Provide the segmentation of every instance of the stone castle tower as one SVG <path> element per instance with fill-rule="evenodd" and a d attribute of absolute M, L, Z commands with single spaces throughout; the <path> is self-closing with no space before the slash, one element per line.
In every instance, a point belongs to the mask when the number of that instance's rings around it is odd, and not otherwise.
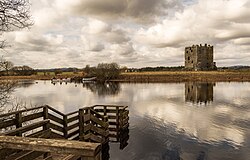
<path fill-rule="evenodd" d="M 207 45 L 206 43 L 203 47 L 200 43 L 200 45 L 194 45 L 190 47 L 185 47 L 185 69 L 190 70 L 196 70 L 194 71 L 201 70 L 215 70 L 216 68 L 216 63 L 214 62 L 213 55 L 213 46 Z"/>

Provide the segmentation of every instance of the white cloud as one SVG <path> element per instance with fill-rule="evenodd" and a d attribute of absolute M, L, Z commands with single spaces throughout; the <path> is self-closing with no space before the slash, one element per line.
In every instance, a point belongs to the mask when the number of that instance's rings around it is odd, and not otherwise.
<path fill-rule="evenodd" d="M 62 64 L 70 66 L 82 67 L 87 64 L 94 65 L 100 62 L 115 62 L 132 67 L 154 66 L 183 65 L 183 51 L 185 46 L 194 44 L 207 43 L 214 45 L 215 53 L 215 59 L 219 66 L 240 64 L 249 65 L 250 41 L 250 4 L 249 0 L 179 0 L 129 0 L 125 1 L 117 0 L 52 0 L 32 0 L 31 14 L 34 16 L 35 24 L 30 30 L 8 33 L 5 36 L 12 46 L 9 50 L 8 59 L 12 60 L 16 64 L 22 63 L 24 59 L 28 59 L 27 65 L 34 65 L 39 68 L 44 68 L 43 64 L 50 60 L 51 67 L 57 67 Z M 36 55 L 39 59 L 33 57 L 30 55 Z M 55 61 L 56 57 L 61 57 Z"/>

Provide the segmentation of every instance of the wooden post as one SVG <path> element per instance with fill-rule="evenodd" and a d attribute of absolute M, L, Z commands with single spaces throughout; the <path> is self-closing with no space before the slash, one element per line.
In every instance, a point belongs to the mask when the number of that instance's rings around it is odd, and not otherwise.
<path fill-rule="evenodd" d="M 44 120 L 45 120 L 49 119 L 48 112 L 48 108 L 49 107 L 45 106 L 43 108 L 43 112 L 44 116 L 43 114 Z M 47 123 L 43 126 L 43 130 L 45 130 L 49 129 L 49 123 Z"/>
<path fill-rule="evenodd" d="M 109 124 L 108 121 L 108 116 L 104 116 L 104 117 L 103 121 L 109 125 Z M 105 142 L 108 143 L 109 138 L 109 134 L 108 133 L 107 137 L 103 137 L 105 138 Z M 109 132 L 109 126 L 108 126 L 106 130 L 104 130 Z"/>
<path fill-rule="evenodd" d="M 68 137 L 68 128 L 67 130 L 68 124 L 67 119 L 67 115 L 64 115 L 63 118 L 63 125 L 64 129 L 63 127 L 64 138 L 67 139 Z"/>
<path fill-rule="evenodd" d="M 84 140 L 83 135 L 84 137 L 84 118 L 83 120 L 84 116 L 84 109 L 79 109 L 79 115 L 78 113 L 79 117 L 79 140 L 82 141 Z"/>
<path fill-rule="evenodd" d="M 120 136 L 119 129 L 119 108 L 120 107 L 116 106 L 116 128 L 117 136 L 116 134 L 117 138 L 116 136 L 117 140 L 118 142 L 119 140 L 119 134 Z"/>
<path fill-rule="evenodd" d="M 107 114 L 107 106 L 104 106 L 104 116 L 108 115 Z"/>
<path fill-rule="evenodd" d="M 16 122 L 16 129 L 22 127 L 22 112 L 18 112 L 20 113 L 15 114 Z M 22 134 L 23 133 L 19 132 L 18 131 L 17 136 L 22 136 Z"/>
<path fill-rule="evenodd" d="M 44 106 L 43 109 L 43 116 L 44 120 L 50 119 L 49 118 L 48 111 L 48 107 L 46 106 Z M 46 130 L 50 128 L 49 125 L 49 123 L 45 123 L 47 124 L 43 125 L 43 130 Z M 45 153 L 44 153 L 43 157 L 44 159 L 50 156 L 50 154 L 51 153 L 47 152 Z"/>
<path fill-rule="evenodd" d="M 123 121 L 124 117 L 123 112 L 124 114 L 123 110 L 119 110 L 119 129 L 120 131 L 123 127 L 124 126 Z"/>

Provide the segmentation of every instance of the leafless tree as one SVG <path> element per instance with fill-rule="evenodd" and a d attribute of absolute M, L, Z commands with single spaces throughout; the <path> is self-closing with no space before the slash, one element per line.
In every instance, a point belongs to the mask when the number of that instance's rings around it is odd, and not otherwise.
<path fill-rule="evenodd" d="M 32 25 L 33 25 L 33 21 L 31 20 L 30 9 L 30 4 L 29 0 L 0 0 L 0 35 L 1 35 L 5 32 L 13 31 L 16 30 L 26 28 Z M 3 48 L 5 45 L 4 40 L 0 40 L 0 48 Z"/>
<path fill-rule="evenodd" d="M 5 61 L 1 63 L 0 66 L 3 70 L 4 71 L 6 72 L 6 75 L 9 75 L 9 71 L 14 67 L 14 64 L 12 62 L 8 61 Z"/>
<path fill-rule="evenodd" d="M 96 79 L 101 82 L 107 81 L 109 80 L 118 78 L 120 74 L 120 69 L 118 64 L 116 63 L 100 63 L 96 66 L 98 67 L 91 68 L 89 72 L 89 76 L 93 76 L 98 78 Z"/>
<path fill-rule="evenodd" d="M 9 104 L 11 100 L 11 91 L 12 93 L 15 87 L 15 82 L 7 81 L 3 81 L 1 82 L 0 83 L 0 111 L 2 111 L 8 102 Z"/>

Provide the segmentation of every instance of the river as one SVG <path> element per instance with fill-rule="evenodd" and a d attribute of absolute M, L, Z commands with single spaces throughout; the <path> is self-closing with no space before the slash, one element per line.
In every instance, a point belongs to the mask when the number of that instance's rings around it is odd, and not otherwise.
<path fill-rule="evenodd" d="M 250 160 L 250 83 L 196 83 L 194 82 L 182 83 L 117 83 L 97 84 L 93 83 L 79 84 L 72 83 L 64 84 L 53 84 L 49 81 L 26 81 L 19 84 L 11 95 L 24 102 L 37 106 L 47 104 L 55 108 L 64 113 L 69 113 L 83 107 L 98 104 L 106 104 L 125 105 L 129 106 L 130 114 L 129 138 L 127 147 L 122 150 L 119 149 L 119 144 L 115 143 L 110 143 L 110 160 L 200 160 Z"/>

